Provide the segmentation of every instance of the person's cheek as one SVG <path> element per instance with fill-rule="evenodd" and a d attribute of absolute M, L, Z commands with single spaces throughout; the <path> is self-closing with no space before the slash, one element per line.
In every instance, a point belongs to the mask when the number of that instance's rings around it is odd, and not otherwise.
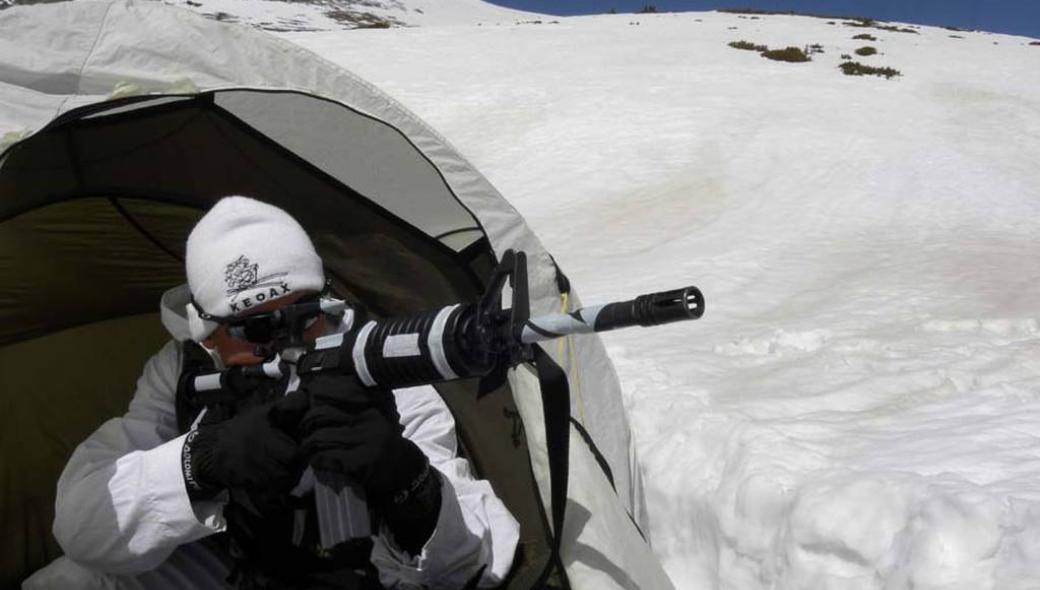
<path fill-rule="evenodd" d="M 320 319 L 304 331 L 303 337 L 306 342 L 312 342 L 317 338 L 326 334 L 330 333 L 333 327 L 332 322 L 325 318 Z"/>
<path fill-rule="evenodd" d="M 255 364 L 263 361 L 263 358 L 259 357 L 254 354 L 256 348 L 253 344 L 230 338 L 225 338 L 217 345 L 217 350 L 225 366 Z"/>
<path fill-rule="evenodd" d="M 245 365 L 258 363 L 264 360 L 264 359 L 254 354 L 252 349 L 247 350 L 238 350 L 228 353 L 222 355 L 225 365 Z"/>

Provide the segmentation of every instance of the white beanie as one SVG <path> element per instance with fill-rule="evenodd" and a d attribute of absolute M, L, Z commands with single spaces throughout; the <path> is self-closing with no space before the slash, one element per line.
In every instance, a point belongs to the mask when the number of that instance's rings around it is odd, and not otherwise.
<path fill-rule="evenodd" d="M 321 291 L 325 284 L 322 263 L 303 227 L 282 209 L 247 197 L 229 196 L 218 201 L 196 224 L 187 240 L 185 261 L 188 284 L 196 305 L 189 303 L 187 311 L 192 339 L 201 341 L 210 335 L 218 325 L 199 316 L 200 311 L 215 316 L 234 316 L 260 304 L 302 291 Z"/>

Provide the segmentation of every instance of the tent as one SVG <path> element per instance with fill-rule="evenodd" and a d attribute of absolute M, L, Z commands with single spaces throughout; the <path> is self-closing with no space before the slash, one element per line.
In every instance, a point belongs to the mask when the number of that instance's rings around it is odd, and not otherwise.
<path fill-rule="evenodd" d="M 380 315 L 395 315 L 477 298 L 502 253 L 515 248 L 528 253 L 532 315 L 578 307 L 577 295 L 563 293 L 564 275 L 515 210 L 448 142 L 398 103 L 356 76 L 293 44 L 245 27 L 217 22 L 156 2 L 118 0 L 69 2 L 10 8 L 0 12 L 0 454 L 0 544 L 0 586 L 9 586 L 61 554 L 50 533 L 55 481 L 73 448 L 104 420 L 124 412 L 143 361 L 168 339 L 157 316 L 160 294 L 183 281 L 183 250 L 186 233 L 206 208 L 224 194 L 246 194 L 286 208 L 308 229 L 338 289 Z M 574 588 L 658 588 L 671 586 L 643 537 L 646 523 L 639 473 L 616 376 L 598 338 L 593 335 L 548 344 L 543 349 L 566 372 L 570 398 L 566 501 L 553 502 L 550 469 L 561 451 L 549 449 L 537 376 L 527 366 L 511 371 L 506 386 L 479 398 L 472 380 L 437 386 L 459 423 L 461 445 L 479 475 L 488 479 L 521 523 L 521 549 L 507 588 L 530 588 L 545 580 Z M 553 532 L 554 515 L 564 514 L 562 530 Z"/>

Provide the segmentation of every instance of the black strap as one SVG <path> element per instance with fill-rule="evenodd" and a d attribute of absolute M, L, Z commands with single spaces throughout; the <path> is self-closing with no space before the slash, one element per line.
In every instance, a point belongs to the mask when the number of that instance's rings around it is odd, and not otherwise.
<path fill-rule="evenodd" d="M 570 293 L 571 288 L 569 279 L 561 270 L 554 257 L 550 254 L 549 256 L 554 266 L 555 272 L 555 278 L 558 290 L 562 295 L 565 294 Z"/>
<path fill-rule="evenodd" d="M 191 379 L 201 371 L 211 371 L 215 369 L 215 362 L 207 351 L 196 342 L 188 340 L 181 343 L 181 366 L 175 398 L 175 405 L 178 428 L 181 434 L 187 432 L 204 406 L 201 400 L 195 398 L 191 395 L 187 380 Z"/>
<path fill-rule="evenodd" d="M 481 566 L 474 576 L 472 576 L 462 590 L 476 590 L 485 570 L 487 566 L 486 564 Z"/>
<path fill-rule="evenodd" d="M 552 561 L 557 566 L 561 580 L 569 588 L 560 553 L 567 499 L 569 464 L 570 404 L 568 380 L 565 373 L 540 346 L 534 346 L 536 364 L 541 392 L 546 435 L 546 447 L 548 456 L 551 492 L 551 504 L 553 537 L 552 542 Z"/>
<path fill-rule="evenodd" d="M 612 471 L 607 461 L 599 449 L 595 444 L 591 436 L 581 423 L 574 418 L 570 417 L 570 423 L 579 434 L 583 440 L 606 477 L 615 493 L 617 491 Z"/>

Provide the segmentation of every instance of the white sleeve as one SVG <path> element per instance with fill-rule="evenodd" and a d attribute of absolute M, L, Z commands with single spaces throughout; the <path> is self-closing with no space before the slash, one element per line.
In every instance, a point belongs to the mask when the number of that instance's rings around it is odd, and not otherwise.
<path fill-rule="evenodd" d="M 171 341 L 147 362 L 126 415 L 107 421 L 75 449 L 58 482 L 53 532 L 67 557 L 92 569 L 108 573 L 128 574 L 146 571 L 159 565 L 178 546 L 224 529 L 222 504 L 216 501 L 191 503 L 187 495 L 180 464 L 184 436 L 178 436 L 175 408 L 176 385 L 180 369 L 180 356 L 176 343 Z"/>
<path fill-rule="evenodd" d="M 414 557 L 397 547 L 385 532 L 376 539 L 372 560 L 379 571 L 381 583 L 388 588 L 461 588 L 483 568 L 479 587 L 497 586 L 509 572 L 519 538 L 519 525 L 486 481 L 473 479 L 467 460 L 458 456 L 454 420 L 445 403 L 430 385 L 398 390 L 394 392 L 405 436 L 421 448 L 442 476 L 442 506 L 434 532 L 419 554 Z"/>

